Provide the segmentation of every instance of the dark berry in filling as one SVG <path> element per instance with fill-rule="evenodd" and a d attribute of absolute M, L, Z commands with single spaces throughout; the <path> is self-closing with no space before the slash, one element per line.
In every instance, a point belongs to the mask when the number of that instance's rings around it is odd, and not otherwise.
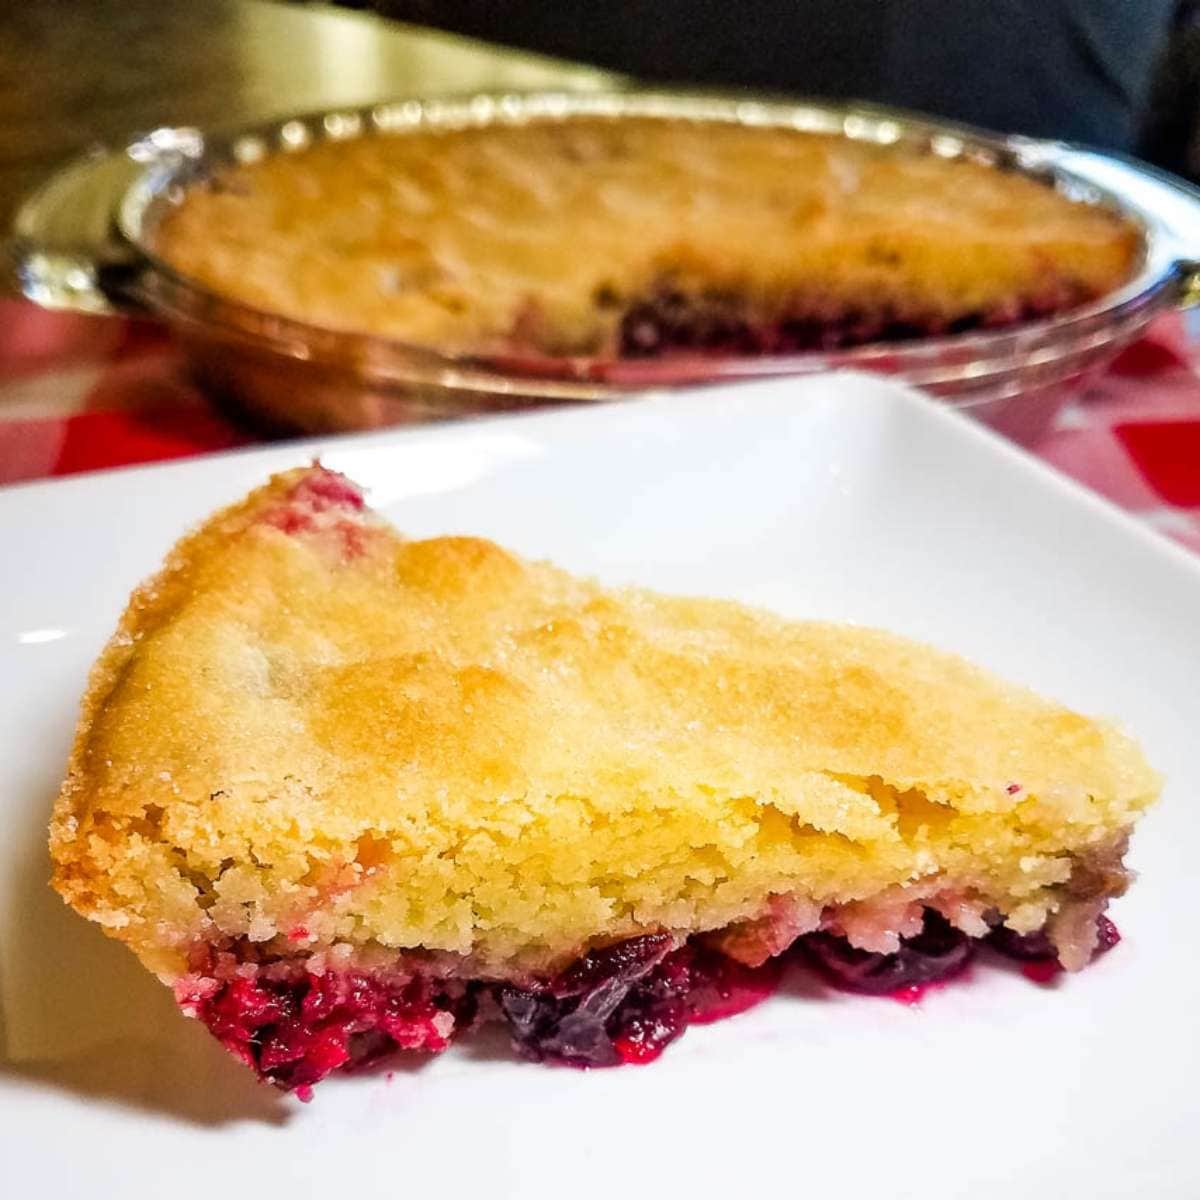
<path fill-rule="evenodd" d="M 539 991 L 502 986 L 496 988 L 496 997 L 511 1030 L 515 1047 L 526 1056 L 541 1061 L 556 1061 L 578 1066 L 614 1066 L 619 1060 L 608 1029 L 636 984 L 655 969 L 672 950 L 673 941 L 668 935 L 647 935 L 590 952 Z"/>
<path fill-rule="evenodd" d="M 1000 953 L 1007 957 L 1021 961 L 1057 960 L 1057 953 L 1044 929 L 1025 934 L 1018 933 L 1003 925 L 997 925 L 987 936 L 987 942 Z"/>
<path fill-rule="evenodd" d="M 530 1059 L 579 1067 L 595 1067 L 652 1061 L 693 1022 L 702 1023 L 738 1013 L 766 998 L 776 987 L 780 968 L 777 962 L 752 970 L 721 954 L 687 943 L 676 949 L 670 937 L 650 935 L 591 952 L 540 990 L 497 986 L 495 992 L 518 1052 Z"/>
<path fill-rule="evenodd" d="M 1097 919 L 1098 940 L 1093 954 L 1104 953 L 1116 946 L 1121 940 L 1121 934 L 1113 922 L 1106 916 L 1102 914 Z"/>
<path fill-rule="evenodd" d="M 994 927 L 987 936 L 987 942 L 995 950 L 1006 957 L 1025 962 L 1057 962 L 1057 952 L 1044 929 L 1025 934 L 1018 933 L 1001 924 Z M 1110 949 L 1120 941 L 1120 934 L 1113 922 L 1107 916 L 1101 915 L 1097 919 L 1097 941 L 1093 954 L 1098 955 Z"/>
<path fill-rule="evenodd" d="M 694 350 L 735 354 L 761 354 L 775 349 L 775 331 L 751 323 L 744 314 L 743 307 L 735 297 L 718 294 L 691 296 L 677 290 L 665 289 L 629 306 L 622 319 L 619 334 L 619 349 L 622 357 L 650 357 L 672 350 Z"/>
<path fill-rule="evenodd" d="M 853 947 L 843 938 L 827 933 L 814 933 L 801 938 L 798 943 L 807 957 L 836 986 L 853 992 L 877 995 L 889 994 L 902 989 L 941 981 L 959 973 L 969 962 L 974 949 L 971 939 L 951 925 L 937 911 L 926 909 L 922 931 L 914 937 L 903 939 L 898 952 L 887 954 L 870 952 Z"/>

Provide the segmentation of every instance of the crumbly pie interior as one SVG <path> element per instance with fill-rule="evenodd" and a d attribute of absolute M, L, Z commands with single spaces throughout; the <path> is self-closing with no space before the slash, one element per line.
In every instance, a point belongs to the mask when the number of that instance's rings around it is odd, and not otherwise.
<path fill-rule="evenodd" d="M 176 270 L 225 297 L 326 328 L 382 335 L 458 354 L 629 357 L 685 352 L 740 354 L 778 353 L 1000 326 L 1064 310 L 1109 292 L 1132 273 L 1139 246 L 1136 230 L 1111 212 L 1073 200 L 1036 181 L 989 165 L 786 129 L 660 119 L 579 118 L 482 128 L 380 135 L 327 143 L 229 168 L 187 191 L 156 232 L 156 252 Z"/>

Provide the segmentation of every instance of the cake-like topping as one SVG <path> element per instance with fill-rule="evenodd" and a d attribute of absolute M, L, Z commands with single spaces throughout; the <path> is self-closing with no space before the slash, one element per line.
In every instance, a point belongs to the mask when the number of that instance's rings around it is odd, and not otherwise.
<path fill-rule="evenodd" d="M 1138 245 L 1134 229 L 1103 209 L 1076 202 L 1033 180 L 986 165 L 787 129 L 656 119 L 579 118 L 489 128 L 397 133 L 329 143 L 224 169 L 206 184 L 190 187 L 156 232 L 156 251 L 175 269 L 223 296 L 320 326 L 384 335 L 457 353 L 638 356 L 683 349 L 742 354 L 773 353 L 998 325 L 1061 310 L 1109 291 L 1130 275 Z"/>

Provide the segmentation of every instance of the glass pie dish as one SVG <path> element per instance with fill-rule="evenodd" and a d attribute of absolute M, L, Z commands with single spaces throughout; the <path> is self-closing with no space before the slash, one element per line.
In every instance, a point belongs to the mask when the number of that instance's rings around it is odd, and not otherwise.
<path fill-rule="evenodd" d="M 70 165 L 30 197 L 18 213 L 9 249 L 14 278 L 23 295 L 50 307 L 151 314 L 172 329 L 202 384 L 262 424 L 315 433 L 369 428 L 538 405 L 604 401 L 687 386 L 840 369 L 878 371 L 925 389 L 1020 441 L 1031 441 L 1050 426 L 1061 406 L 1158 315 L 1200 298 L 1200 193 L 1139 163 L 1055 142 L 993 135 L 878 107 L 631 90 L 611 93 L 538 93 L 399 101 L 362 109 L 300 116 L 232 134 L 212 135 L 190 128 L 162 128 Z M 1028 175 L 1077 200 L 1113 211 L 1137 232 L 1135 270 L 1121 285 L 1088 303 L 1000 328 L 783 354 L 675 353 L 660 358 L 546 357 L 443 352 L 390 337 L 324 327 L 237 302 L 172 269 L 155 250 L 155 230 L 186 189 L 228 166 L 303 150 L 325 141 L 598 117 L 612 120 L 652 118 L 779 128 L 841 137 Z"/>

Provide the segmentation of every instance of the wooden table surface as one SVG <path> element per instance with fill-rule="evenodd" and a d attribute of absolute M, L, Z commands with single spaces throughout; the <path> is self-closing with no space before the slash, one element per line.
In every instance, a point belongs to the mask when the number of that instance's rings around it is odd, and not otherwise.
<path fill-rule="evenodd" d="M 19 200 L 62 161 L 96 143 L 118 141 L 131 132 L 164 124 L 196 124 L 209 127 L 235 126 L 308 109 L 365 104 L 392 96 L 506 87 L 520 88 L 601 86 L 616 77 L 594 70 L 317 4 L 286 4 L 257 0 L 14 0 L 0 6 L 0 230 L 6 229 Z"/>

